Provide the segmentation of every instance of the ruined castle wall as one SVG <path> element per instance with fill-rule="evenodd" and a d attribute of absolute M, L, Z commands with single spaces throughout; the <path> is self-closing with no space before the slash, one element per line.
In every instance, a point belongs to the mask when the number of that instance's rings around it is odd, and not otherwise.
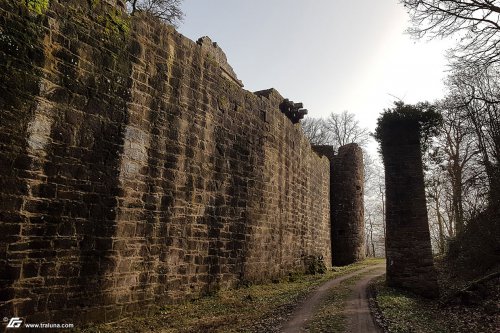
<path fill-rule="evenodd" d="M 107 8 L 105 12 L 100 2 L 53 1 L 48 11 L 38 15 L 18 5 L 17 1 L 0 1 L 0 317 L 28 317 L 32 320 L 86 322 L 115 320 L 121 317 L 154 309 L 153 305 L 189 298 L 247 281 L 265 281 L 304 269 L 304 258 L 309 255 L 322 255 L 327 263 L 331 262 L 329 214 L 329 161 L 313 152 L 299 125 L 293 125 L 278 109 L 283 98 L 273 89 L 254 94 L 244 90 L 233 80 L 229 79 L 207 49 L 184 37 L 171 28 L 145 17 L 128 18 Z"/>
<path fill-rule="evenodd" d="M 386 200 L 386 247 L 387 269 L 387 283 L 391 286 L 408 289 L 418 294 L 432 297 L 438 295 L 438 288 L 435 269 L 434 270 L 429 230 L 425 194 L 419 130 L 416 122 L 408 124 L 403 122 L 386 125 L 391 127 L 387 129 L 381 145 L 385 170 Z"/>

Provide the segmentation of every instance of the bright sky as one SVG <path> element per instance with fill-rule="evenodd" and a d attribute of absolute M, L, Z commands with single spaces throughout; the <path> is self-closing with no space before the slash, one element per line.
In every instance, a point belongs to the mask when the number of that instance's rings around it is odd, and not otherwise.
<path fill-rule="evenodd" d="M 325 117 L 332 112 L 339 113 L 345 110 L 356 114 L 362 125 L 373 131 L 379 113 L 385 108 L 392 107 L 395 96 L 409 103 L 428 100 L 432 101 L 442 96 L 446 65 L 445 50 L 452 45 L 443 41 L 414 41 L 404 31 L 409 26 L 407 13 L 397 0 L 251 0 L 184 0 L 183 9 L 186 17 L 178 30 L 193 41 L 206 34 L 224 50 L 231 65 L 247 90 L 254 91 L 275 87 L 284 97 L 297 102 L 303 102 L 311 117 Z"/>

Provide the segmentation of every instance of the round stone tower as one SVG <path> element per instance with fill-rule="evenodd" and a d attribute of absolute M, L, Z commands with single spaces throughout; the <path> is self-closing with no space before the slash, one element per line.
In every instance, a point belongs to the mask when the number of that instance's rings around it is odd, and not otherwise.
<path fill-rule="evenodd" d="M 333 265 L 337 266 L 346 265 L 365 258 L 364 212 L 363 191 L 364 193 L 364 171 L 362 150 L 356 143 L 351 143 L 340 147 L 337 155 L 332 158 L 331 163 L 331 186 L 330 190 L 331 202 L 331 217 L 332 259 Z"/>

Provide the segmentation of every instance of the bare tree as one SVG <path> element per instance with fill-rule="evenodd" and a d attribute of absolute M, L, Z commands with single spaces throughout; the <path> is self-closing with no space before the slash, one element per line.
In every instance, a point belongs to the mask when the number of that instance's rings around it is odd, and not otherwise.
<path fill-rule="evenodd" d="M 481 155 L 482 165 L 484 166 L 489 184 L 491 198 L 498 200 L 500 197 L 500 80 L 500 73 L 491 67 L 481 71 L 473 70 L 474 71 L 463 70 L 455 71 L 449 78 L 447 83 L 450 91 L 450 95 L 456 106 L 456 110 L 459 110 L 463 113 L 468 125 L 475 135 L 475 143 L 478 151 Z"/>
<path fill-rule="evenodd" d="M 496 113 L 498 104 L 497 100 L 500 89 L 495 88 L 496 82 L 493 78 L 471 75 L 469 71 L 457 71 L 449 77 L 448 84 L 449 92 L 446 98 L 436 103 L 437 109 L 443 117 L 442 124 L 425 157 L 426 162 L 426 189 L 433 237 L 440 253 L 444 250 L 445 238 L 459 235 L 464 232 L 468 221 L 486 208 L 488 203 L 488 196 L 495 198 L 492 189 L 498 181 L 498 176 L 495 172 L 498 168 L 498 149 L 495 139 L 500 134 L 498 121 L 500 114 Z M 490 67 L 487 72 L 491 73 L 494 68 Z"/>
<path fill-rule="evenodd" d="M 325 122 L 331 137 L 331 143 L 334 147 L 334 149 L 338 149 L 338 147 L 351 143 L 357 143 L 360 147 L 365 148 L 370 138 L 370 134 L 367 128 L 361 127 L 358 120 L 356 119 L 354 114 L 345 111 L 339 114 L 333 113 L 332 112 Z"/>
<path fill-rule="evenodd" d="M 477 180 L 481 171 L 478 167 L 477 160 L 480 157 L 474 136 L 474 131 L 468 124 L 467 115 L 461 107 L 455 103 L 455 99 L 447 98 L 440 102 L 438 107 L 441 111 L 443 118 L 443 122 L 438 139 L 438 147 L 443 156 L 442 166 L 447 176 L 450 186 L 451 201 L 453 221 L 457 232 L 462 232 L 465 224 L 464 207 L 465 200 L 464 198 L 470 191 L 472 186 L 477 186 Z"/>
<path fill-rule="evenodd" d="M 487 177 L 491 203 L 500 201 L 500 10 L 500 1 L 490 0 L 450 0 L 446 1 L 430 0 L 399 0 L 409 12 L 413 25 L 408 31 L 417 38 L 427 36 L 431 38 L 455 36 L 459 41 L 457 45 L 450 53 L 453 71 L 448 80 L 449 98 L 455 105 L 453 109 L 461 114 L 460 119 L 464 119 L 460 126 L 452 126 L 447 138 L 457 143 L 463 139 L 457 130 L 472 130 L 475 135 L 474 145 L 482 158 L 481 163 Z M 457 150 L 458 145 L 452 147 L 449 142 L 447 146 L 449 159 L 448 172 L 454 175 L 455 183 L 452 189 L 461 191 L 458 183 L 461 176 L 460 159 L 464 160 L 460 154 L 464 153 Z M 454 214 L 458 221 L 459 228 L 463 219 L 459 205 L 475 195 L 460 200 L 461 192 L 455 192 Z M 478 187 L 471 187 L 473 193 L 480 195 L 481 191 Z"/>
<path fill-rule="evenodd" d="M 331 113 L 327 119 L 319 118 L 307 118 L 301 121 L 302 127 L 305 134 L 313 145 L 332 145 L 335 150 L 344 145 L 351 143 L 357 143 L 360 147 L 365 148 L 367 143 L 371 139 L 368 129 L 360 126 L 359 122 L 354 114 L 345 111 L 339 114 L 335 113 Z"/>
<path fill-rule="evenodd" d="M 300 123 L 303 129 L 304 133 L 309 140 L 312 145 L 326 145 L 330 144 L 331 138 L 330 140 L 330 135 L 326 126 L 325 120 L 321 118 L 315 118 L 310 117 L 303 119 Z"/>
<path fill-rule="evenodd" d="M 365 234 L 367 238 L 367 255 L 380 256 L 385 253 L 385 205 L 384 174 L 383 167 L 378 160 L 371 159 L 369 168 L 371 173 L 370 177 L 365 180 L 364 202 L 365 214 Z"/>
<path fill-rule="evenodd" d="M 370 211 L 368 211 L 365 220 L 365 225 L 366 243 L 365 241 L 366 247 L 366 256 L 369 257 L 376 257 L 376 249 L 374 239 L 374 224 L 375 224 L 372 217 L 373 213 Z"/>
<path fill-rule="evenodd" d="M 454 210 L 447 211 L 452 206 L 446 204 L 450 202 L 450 192 L 448 186 L 449 183 L 445 173 L 438 164 L 436 168 L 427 170 L 426 175 L 426 192 L 428 209 L 431 235 L 433 236 L 433 243 L 438 250 L 438 253 L 442 254 L 445 252 L 446 242 L 446 238 L 453 236 L 454 232 L 451 219 L 454 219 Z"/>
<path fill-rule="evenodd" d="M 458 35 L 460 42 L 451 52 L 451 57 L 463 64 L 471 64 L 475 66 L 487 66 L 498 63 L 500 59 L 499 49 L 500 37 L 500 1 L 482 0 L 450 0 L 446 1 L 434 0 L 399 0 L 409 12 L 413 25 L 408 31 L 417 38 L 427 36 L 431 38 Z"/>
<path fill-rule="evenodd" d="M 181 9 L 181 5 L 183 0 L 126 0 L 131 16 L 137 12 L 146 12 L 160 19 L 177 27 L 177 24 L 183 20 L 184 15 Z"/>

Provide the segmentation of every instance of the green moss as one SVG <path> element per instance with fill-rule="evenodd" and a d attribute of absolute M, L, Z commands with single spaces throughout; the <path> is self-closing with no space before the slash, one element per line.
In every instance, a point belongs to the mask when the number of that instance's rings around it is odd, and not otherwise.
<path fill-rule="evenodd" d="M 117 11 L 112 11 L 103 15 L 99 15 L 97 18 L 99 23 L 104 26 L 108 34 L 122 34 L 120 33 L 128 34 L 130 31 L 130 18 L 124 15 Z"/>
<path fill-rule="evenodd" d="M 0 123 L 0 130 L 8 134 L 9 141 L 3 153 L 13 162 L 19 155 L 24 153 L 25 145 L 25 135 L 27 128 L 37 104 L 36 96 L 38 96 L 40 87 L 39 83 L 42 75 L 41 68 L 44 62 L 45 57 L 42 43 L 43 39 L 43 23 L 44 17 L 38 16 L 26 18 L 22 16 L 18 18 L 13 15 L 3 15 L 4 23 L 0 30 L 0 89 L 2 102 L 0 106 L 2 114 Z M 23 13 L 27 11 L 27 1 L 14 3 L 23 7 Z M 8 9 L 13 11 L 20 8 L 15 8 L 12 3 L 7 3 Z"/>
<path fill-rule="evenodd" d="M 123 17 L 120 13 L 116 12 L 113 12 L 108 14 L 109 17 L 111 21 L 118 30 L 122 32 L 127 33 L 130 31 L 130 23 L 128 17 Z"/>
<path fill-rule="evenodd" d="M 25 4 L 29 10 L 36 13 L 36 14 L 40 15 L 47 11 L 49 4 L 49 0 L 21 0 L 21 2 Z"/>
<path fill-rule="evenodd" d="M 229 100 L 228 100 L 227 96 L 223 95 L 219 97 L 218 100 L 219 109 L 225 111 L 229 110 L 230 104 Z"/>

